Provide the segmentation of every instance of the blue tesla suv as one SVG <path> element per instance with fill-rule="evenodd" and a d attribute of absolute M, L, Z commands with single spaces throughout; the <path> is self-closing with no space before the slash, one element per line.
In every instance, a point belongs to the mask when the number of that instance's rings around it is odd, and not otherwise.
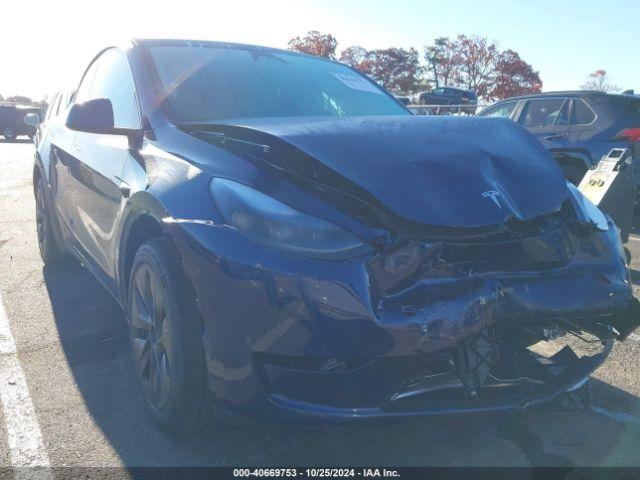
<path fill-rule="evenodd" d="M 638 311 L 618 233 L 610 219 L 569 184 L 548 152 L 525 129 L 505 119 L 416 117 L 378 85 L 345 65 L 296 53 L 247 45 L 181 40 L 136 40 L 124 46 L 104 49 L 87 67 L 70 105 L 48 113 L 38 138 L 33 175 L 40 252 L 48 269 L 60 264 L 69 254 L 81 260 L 123 307 L 129 326 L 134 369 L 152 419 L 172 432 L 190 432 L 206 426 L 215 406 L 260 418 L 306 422 L 348 422 L 449 413 L 520 409 L 577 388 L 606 357 L 614 340 L 624 340 L 638 324 Z M 594 338 L 598 347 L 583 355 L 567 346 L 550 356 L 532 349 L 540 342 L 560 341 L 570 335 Z"/>

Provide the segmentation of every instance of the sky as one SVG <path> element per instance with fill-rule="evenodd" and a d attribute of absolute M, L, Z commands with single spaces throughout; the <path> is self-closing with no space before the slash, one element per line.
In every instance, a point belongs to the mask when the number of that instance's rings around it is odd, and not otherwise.
<path fill-rule="evenodd" d="M 640 92 L 640 29 L 637 22 L 640 0 L 538 0 L 534 1 L 476 0 L 218 0 L 199 1 L 193 0 L 94 0 L 31 0 L 27 2 L 3 2 L 0 23 L 0 94 L 6 96 L 19 94 L 41 99 L 59 89 L 74 89 L 89 61 L 103 48 L 130 38 L 183 38 L 230 41 L 285 48 L 290 39 L 312 30 L 333 34 L 338 39 L 338 51 L 355 44 L 366 48 L 413 47 L 420 51 L 435 38 L 460 34 L 485 36 L 498 43 L 500 48 L 515 50 L 540 73 L 545 91 L 579 88 L 590 72 L 604 68 L 615 86 Z"/>

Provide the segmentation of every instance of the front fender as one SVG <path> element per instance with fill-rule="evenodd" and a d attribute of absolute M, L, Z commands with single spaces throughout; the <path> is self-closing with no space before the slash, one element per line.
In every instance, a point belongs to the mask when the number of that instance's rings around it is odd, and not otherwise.
<path fill-rule="evenodd" d="M 116 253 L 116 276 L 118 283 L 120 295 L 124 305 L 127 297 L 126 287 L 127 283 L 126 273 L 127 247 L 130 240 L 133 226 L 143 217 L 147 218 L 158 226 L 160 233 L 168 233 L 164 227 L 163 218 L 170 216 L 162 203 L 155 197 L 147 191 L 139 191 L 129 198 L 123 210 L 118 227 L 119 235 L 118 249 Z"/>

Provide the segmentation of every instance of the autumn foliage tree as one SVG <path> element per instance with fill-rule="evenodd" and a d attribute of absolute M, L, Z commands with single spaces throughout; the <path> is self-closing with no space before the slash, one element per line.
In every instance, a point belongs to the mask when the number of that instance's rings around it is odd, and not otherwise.
<path fill-rule="evenodd" d="M 420 83 L 423 68 L 420 64 L 419 55 L 417 49 L 389 48 L 385 49 L 367 50 L 360 46 L 353 46 L 344 50 L 340 57 L 340 61 L 371 77 L 384 87 L 390 90 L 406 92 L 414 92 Z"/>
<path fill-rule="evenodd" d="M 493 83 L 493 87 L 488 96 L 494 99 L 503 99 L 524 94 L 540 92 L 542 87 L 542 83 L 538 73 L 529 64 L 522 60 L 518 53 L 510 49 L 504 51 L 499 54 L 495 62 Z"/>
<path fill-rule="evenodd" d="M 490 41 L 484 37 L 459 35 L 453 41 L 445 37 L 436 39 L 433 44 L 425 47 L 424 58 L 428 66 L 429 79 L 436 87 L 443 86 L 460 87 L 475 91 L 477 95 L 487 100 L 503 99 L 513 95 L 538 92 L 542 86 L 538 73 L 513 50 L 500 51 L 496 43 Z"/>
<path fill-rule="evenodd" d="M 478 96 L 487 97 L 491 89 L 493 77 L 496 61 L 498 57 L 498 49 L 495 43 L 489 41 L 483 37 L 474 36 L 470 37 L 463 35 L 458 35 L 453 45 L 453 56 L 452 61 L 455 66 L 455 72 L 454 77 L 458 84 L 463 86 L 470 90 L 474 91 Z"/>
<path fill-rule="evenodd" d="M 342 51 L 339 61 L 367 75 L 371 74 L 370 52 L 363 47 L 359 46 L 351 46 Z"/>
<path fill-rule="evenodd" d="M 425 47 L 424 52 L 425 68 L 421 63 L 418 51 L 413 48 L 392 48 L 370 50 L 358 45 L 348 47 L 341 52 L 340 61 L 371 77 L 387 89 L 407 93 L 412 93 L 424 88 L 430 83 L 436 87 L 445 86 L 460 87 L 475 91 L 477 95 L 486 101 L 501 99 L 511 96 L 541 91 L 542 83 L 538 73 L 513 50 L 500 51 L 496 43 L 479 36 L 458 35 L 454 40 L 444 37 L 436 38 L 432 44 Z M 305 36 L 292 39 L 289 43 L 290 49 L 313 55 L 336 59 L 337 41 L 333 35 L 312 31 Z"/>
<path fill-rule="evenodd" d="M 365 65 L 368 70 L 368 74 L 384 87 L 387 89 L 396 91 L 409 92 L 415 91 L 416 87 L 419 83 L 422 70 L 419 60 L 419 54 L 417 50 L 412 48 L 408 49 L 398 48 L 388 48 L 369 51 L 366 60 Z"/>
<path fill-rule="evenodd" d="M 308 32 L 304 37 L 296 37 L 290 40 L 288 44 L 290 50 L 296 51 L 308 54 L 333 59 L 337 58 L 336 57 L 337 40 L 330 34 L 323 34 L 315 30 Z"/>
<path fill-rule="evenodd" d="M 611 92 L 619 90 L 619 87 L 611 84 L 607 72 L 603 69 L 599 69 L 589 75 L 586 81 L 582 86 L 582 89 L 587 90 L 597 91 L 604 92 Z"/>

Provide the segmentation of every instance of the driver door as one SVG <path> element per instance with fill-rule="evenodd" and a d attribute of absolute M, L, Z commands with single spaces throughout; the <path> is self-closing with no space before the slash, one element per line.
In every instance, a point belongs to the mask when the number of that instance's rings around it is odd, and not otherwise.
<path fill-rule="evenodd" d="M 70 131 L 66 130 L 72 140 L 59 174 L 65 190 L 59 194 L 64 196 L 64 202 L 59 203 L 65 210 L 62 214 L 68 221 L 68 225 L 82 253 L 107 283 L 111 284 L 115 277 L 114 254 L 117 240 L 115 235 L 116 221 L 122 211 L 126 199 L 120 178 L 125 164 L 130 155 L 127 136 Z M 140 128 L 140 118 L 133 80 L 126 57 L 118 50 L 114 48 L 105 51 L 96 59 L 87 72 L 93 78 L 86 78 L 92 84 L 85 89 L 80 88 L 74 102 L 79 103 L 92 99 L 107 98 L 112 102 L 115 126 L 123 128 Z"/>

